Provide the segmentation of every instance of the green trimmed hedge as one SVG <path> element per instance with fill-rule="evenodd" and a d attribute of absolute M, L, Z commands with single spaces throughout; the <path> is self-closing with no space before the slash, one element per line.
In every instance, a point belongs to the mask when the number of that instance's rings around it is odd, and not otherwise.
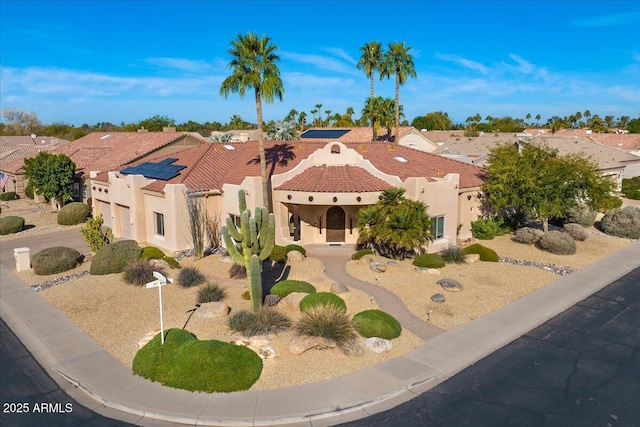
<path fill-rule="evenodd" d="M 165 342 L 162 346 L 160 334 L 156 335 L 150 342 L 138 351 L 133 361 L 133 373 L 166 386 L 185 390 L 211 393 L 218 392 L 227 393 L 249 389 L 260 377 L 263 365 L 260 357 L 249 348 L 215 340 L 199 340 L 191 333 L 182 329 L 169 329 L 165 334 Z"/>
<path fill-rule="evenodd" d="M 301 292 L 311 294 L 316 292 L 316 288 L 311 284 L 305 281 L 295 280 L 285 280 L 277 283 L 271 288 L 270 293 L 276 295 L 277 295 L 281 298 L 285 297 L 291 293 L 296 292 Z"/>
<path fill-rule="evenodd" d="M 26 197 L 30 199 L 34 199 L 34 190 L 32 186 L 31 185 L 27 185 L 25 188 L 25 193 Z"/>
<path fill-rule="evenodd" d="M 91 208 L 87 204 L 79 202 L 74 202 L 66 205 L 58 212 L 57 219 L 57 223 L 61 225 L 75 225 L 80 224 L 85 222 L 89 216 L 91 212 Z"/>
<path fill-rule="evenodd" d="M 285 247 L 285 250 L 287 254 L 292 251 L 299 251 L 304 256 L 306 256 L 306 249 L 303 247 L 299 245 L 295 244 L 290 244 Z"/>
<path fill-rule="evenodd" d="M 358 260 L 362 258 L 363 256 L 368 255 L 372 255 L 373 253 L 374 252 L 370 249 L 361 249 L 352 254 L 351 259 L 354 260 Z"/>
<path fill-rule="evenodd" d="M 21 232 L 24 228 L 25 221 L 24 218 L 17 216 L 8 216 L 0 218 L 0 235 L 4 235 L 9 234 Z"/>
<path fill-rule="evenodd" d="M 14 192 L 7 192 L 3 193 L 0 193 L 0 201 L 6 201 L 15 200 L 16 198 L 16 193 Z"/>
<path fill-rule="evenodd" d="M 31 263 L 34 273 L 38 275 L 49 275 L 64 272 L 72 269 L 81 264 L 82 256 L 79 251 L 72 248 L 64 247 L 50 247 L 42 250 L 33 255 L 31 259 Z"/>
<path fill-rule="evenodd" d="M 147 246 L 142 248 L 142 252 L 140 256 L 140 261 L 145 261 L 149 259 L 162 259 L 166 256 L 165 255 L 161 249 L 151 246 Z"/>
<path fill-rule="evenodd" d="M 480 244 L 473 244 L 464 248 L 463 251 L 466 254 L 476 254 L 480 255 L 480 260 L 490 262 L 499 262 L 499 256 L 495 251 Z"/>
<path fill-rule="evenodd" d="M 108 244 L 99 249 L 91 261 L 90 274 L 95 275 L 103 275 L 123 272 L 126 266 L 139 259 L 142 250 L 134 240 L 126 240 Z"/>
<path fill-rule="evenodd" d="M 301 300 L 299 306 L 302 313 L 306 312 L 314 307 L 332 305 L 346 313 L 346 304 L 344 300 L 336 294 L 329 292 L 319 292 L 317 293 L 312 293 L 306 296 Z"/>
<path fill-rule="evenodd" d="M 357 332 L 364 338 L 377 337 L 389 340 L 399 337 L 402 331 L 402 328 L 400 324 L 394 317 L 383 311 L 379 310 L 368 310 L 355 314 L 352 320 Z"/>
<path fill-rule="evenodd" d="M 280 246 L 275 244 L 269 257 L 271 261 L 279 263 L 286 263 L 287 259 L 287 254 L 286 247 Z"/>
<path fill-rule="evenodd" d="M 441 268 L 445 266 L 445 262 L 440 255 L 436 254 L 424 254 L 415 258 L 412 264 L 415 266 L 425 268 Z"/>

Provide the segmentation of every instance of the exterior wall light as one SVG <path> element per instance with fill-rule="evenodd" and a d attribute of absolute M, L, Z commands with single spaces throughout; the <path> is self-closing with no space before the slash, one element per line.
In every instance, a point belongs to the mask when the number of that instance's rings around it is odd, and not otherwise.
<path fill-rule="evenodd" d="M 308 200 L 311 202 L 312 202 L 314 198 L 312 197 L 314 196 L 309 196 Z"/>
<path fill-rule="evenodd" d="M 291 200 L 292 199 L 292 195 L 290 194 L 288 194 L 287 197 L 288 200 Z"/>
<path fill-rule="evenodd" d="M 359 195 L 357 198 L 358 203 L 359 201 L 360 203 L 362 199 Z"/>
<path fill-rule="evenodd" d="M 337 197 L 333 197 L 333 201 L 334 203 L 338 201 L 338 198 Z"/>

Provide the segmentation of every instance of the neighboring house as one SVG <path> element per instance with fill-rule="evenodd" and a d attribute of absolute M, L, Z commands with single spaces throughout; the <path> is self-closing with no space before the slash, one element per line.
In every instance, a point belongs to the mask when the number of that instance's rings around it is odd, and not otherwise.
<path fill-rule="evenodd" d="M 75 201 L 86 201 L 92 197 L 89 181 L 91 172 L 97 173 L 103 171 L 117 170 L 131 163 L 149 158 L 173 153 L 191 146 L 208 143 L 208 140 L 196 134 L 189 132 L 176 132 L 171 130 L 163 132 L 95 132 L 55 149 L 49 151 L 53 154 L 65 154 L 76 164 L 76 176 L 72 191 L 72 196 Z M 24 178 L 24 160 L 20 159 L 6 165 L 10 175 L 15 177 L 22 182 Z"/>
<path fill-rule="evenodd" d="M 501 133 L 497 134 L 484 134 L 478 137 L 452 137 L 433 153 L 480 166 L 485 166 L 489 151 L 497 145 L 507 143 L 511 144 L 524 143 L 547 145 L 558 150 L 561 155 L 572 154 L 581 154 L 588 157 L 595 161 L 603 175 L 610 176 L 617 184 L 620 189 L 622 179 L 637 176 L 640 171 L 640 157 L 629 154 L 616 149 L 601 145 L 586 138 L 533 135 L 526 133 Z"/>
<path fill-rule="evenodd" d="M 365 141 L 371 141 L 373 136 L 373 131 L 371 127 L 355 127 L 353 128 L 310 128 L 303 132 L 299 138 L 303 141 L 337 141 L 345 143 L 355 143 Z M 418 130 L 411 126 L 402 126 L 399 130 L 400 137 L 398 145 L 412 148 L 426 152 L 433 152 L 438 146 L 426 137 Z M 389 138 L 387 134 L 387 129 L 384 128 L 379 130 L 376 141 L 383 142 L 387 142 Z"/>
<path fill-rule="evenodd" d="M 15 192 L 21 197 L 25 197 L 24 191 L 26 186 L 20 174 L 15 172 L 15 166 L 25 158 L 34 157 L 42 151 L 50 151 L 65 145 L 70 141 L 54 137 L 32 135 L 28 136 L 0 136 L 0 171 L 5 174 L 7 177 L 0 189 L 1 192 Z"/>
<path fill-rule="evenodd" d="M 434 130 L 430 131 L 424 130 L 419 131 L 424 136 L 430 141 L 437 146 L 440 146 L 450 138 L 453 137 L 460 137 L 464 136 L 464 130 Z"/>
<path fill-rule="evenodd" d="M 212 131 L 210 137 L 212 141 L 217 137 L 221 137 L 229 134 L 230 138 L 229 142 L 245 142 L 251 140 L 258 140 L 259 131 L 250 129 L 248 130 L 240 130 L 218 131 Z"/>
<path fill-rule="evenodd" d="M 265 146 L 272 191 L 271 198 L 276 221 L 276 243 L 282 245 L 296 242 L 300 244 L 353 244 L 357 242 L 357 215 L 360 208 L 377 203 L 382 190 L 394 187 L 404 187 L 406 197 L 424 202 L 434 222 L 435 241 L 429 247 L 430 251 L 441 250 L 471 236 L 470 223 L 479 217 L 479 199 L 484 170 L 478 167 L 399 145 L 376 142 L 349 143 L 318 141 L 304 141 L 288 142 L 266 141 Z M 219 214 L 223 221 L 229 214 L 237 221 L 239 214 L 237 191 L 245 190 L 248 208 L 252 209 L 263 204 L 257 141 L 243 143 L 208 144 L 155 158 L 129 168 L 97 174 L 91 179 L 94 215 L 102 214 L 106 225 L 112 228 L 116 237 L 129 238 L 174 252 L 192 248 L 186 204 L 186 192 L 190 191 L 205 200 L 209 214 Z"/>

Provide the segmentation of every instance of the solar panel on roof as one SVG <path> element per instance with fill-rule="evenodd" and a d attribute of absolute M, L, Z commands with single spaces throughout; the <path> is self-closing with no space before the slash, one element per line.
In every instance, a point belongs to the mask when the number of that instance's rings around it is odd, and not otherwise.
<path fill-rule="evenodd" d="M 168 158 L 156 163 L 146 162 L 139 165 L 125 168 L 120 171 L 121 174 L 129 174 L 142 175 L 147 178 L 167 181 L 177 176 L 182 169 L 186 168 L 186 166 L 171 164 L 178 160 L 175 158 Z"/>
<path fill-rule="evenodd" d="M 301 135 L 301 138 L 326 139 L 335 139 L 339 138 L 344 135 L 350 131 L 348 128 L 347 130 L 341 129 L 312 129 L 308 130 Z"/>

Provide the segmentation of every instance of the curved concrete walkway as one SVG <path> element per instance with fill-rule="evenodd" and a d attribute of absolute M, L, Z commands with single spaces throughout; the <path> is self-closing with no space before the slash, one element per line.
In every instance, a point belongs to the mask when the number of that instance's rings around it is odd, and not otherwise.
<path fill-rule="evenodd" d="M 325 268 L 325 273 L 330 279 L 343 284 L 350 288 L 361 290 L 374 298 L 380 309 L 388 313 L 397 319 L 403 327 L 422 339 L 426 341 L 444 332 L 444 330 L 419 318 L 409 311 L 400 298 L 394 293 L 382 287 L 356 279 L 347 272 L 346 265 L 355 250 L 353 246 L 347 245 L 341 247 L 321 245 L 311 245 L 306 248 L 308 256 L 321 260 Z M 389 272 L 383 274 L 393 274 Z"/>
<path fill-rule="evenodd" d="M 640 242 L 637 242 L 502 308 L 453 330 L 439 334 L 411 352 L 352 374 L 320 382 L 267 391 L 255 390 L 225 394 L 194 393 L 168 388 L 134 375 L 131 370 L 100 346 L 79 327 L 8 270 L 14 265 L 0 265 L 0 316 L 33 354 L 38 361 L 63 388 L 76 395 L 81 391 L 92 397 L 91 404 L 83 402 L 90 410 L 139 425 L 166 425 L 163 421 L 176 424 L 201 425 L 269 425 L 324 426 L 360 419 L 407 401 L 447 379 L 601 289 L 613 281 L 640 266 Z M 59 245 L 65 245 L 61 233 L 51 238 Z M 30 246 L 26 238 L 21 245 Z"/>

